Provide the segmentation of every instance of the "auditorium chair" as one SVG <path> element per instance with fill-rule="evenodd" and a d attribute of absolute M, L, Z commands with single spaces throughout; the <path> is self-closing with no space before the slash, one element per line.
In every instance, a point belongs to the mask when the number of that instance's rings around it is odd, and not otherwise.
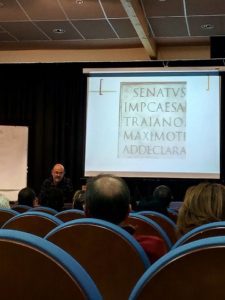
<path fill-rule="evenodd" d="M 122 300 L 127 299 L 134 285 L 138 279 L 150 265 L 148 258 L 143 249 L 133 236 L 120 227 L 106 221 L 92 218 L 83 218 L 67 222 L 57 227 L 47 234 L 46 239 L 54 243 L 72 255 L 87 271 L 93 279 L 100 291 L 104 300 Z"/>
<path fill-rule="evenodd" d="M 65 222 L 77 219 L 84 218 L 85 216 L 84 211 L 76 209 L 67 209 L 69 210 L 65 210 L 57 213 L 55 216 L 64 222 Z"/>
<path fill-rule="evenodd" d="M 219 237 L 212 237 L 199 240 L 183 245 L 172 250 L 155 262 L 140 278 L 134 287 L 132 292 L 130 295 L 129 300 L 147 300 L 151 299 L 164 300 L 164 299 L 171 300 L 197 300 L 202 299 L 206 300 L 219 299 L 224 299 L 224 288 L 223 290 L 225 274 L 225 239 L 224 235 Z"/>
<path fill-rule="evenodd" d="M 4 229 L 10 229 L 22 231 L 37 235 L 41 237 L 43 237 L 50 231 L 57 226 L 61 224 L 63 222 L 54 216 L 43 212 L 37 211 L 33 211 L 29 210 L 27 212 L 19 214 L 19 213 L 15 216 L 4 223 L 2 227 Z"/>
<path fill-rule="evenodd" d="M 130 213 L 126 219 L 124 223 L 124 225 L 132 225 L 135 229 L 135 231 L 134 236 L 147 235 L 151 235 L 160 237 L 163 240 L 168 251 L 172 248 L 172 243 L 168 235 L 164 229 L 156 222 L 149 218 L 143 215 L 136 213 Z"/>
<path fill-rule="evenodd" d="M 27 205 L 18 204 L 14 205 L 10 208 L 20 213 L 26 212 L 27 211 L 31 209 L 32 209 L 32 207 Z"/>
<path fill-rule="evenodd" d="M 149 210 L 147 211 L 143 211 L 137 212 L 137 213 L 145 216 L 151 219 L 160 225 L 165 231 L 169 237 L 173 245 L 177 240 L 177 227 L 175 223 L 168 217 L 161 213 L 153 211 L 149 211 Z"/>
<path fill-rule="evenodd" d="M 183 245 L 190 242 L 204 238 L 216 236 L 225 236 L 225 221 L 220 221 L 216 222 L 213 222 L 201 225 L 191 230 L 178 239 L 176 243 L 173 246 L 173 248 Z"/>
<path fill-rule="evenodd" d="M 7 221 L 13 217 L 19 214 L 20 213 L 12 209 L 4 208 L 0 208 L 0 227 Z"/>
<path fill-rule="evenodd" d="M 58 212 L 58 211 L 52 208 L 44 206 L 37 206 L 32 208 L 31 207 L 31 211 L 38 211 L 47 213 L 52 215 L 56 215 Z"/>
<path fill-rule="evenodd" d="M 1 299 L 34 300 L 46 299 L 47 300 L 70 300 L 74 299 L 79 300 L 103 300 L 95 284 L 83 267 L 71 256 L 63 250 L 47 240 L 31 234 L 14 230 L 0 229 L 0 250 L 1 264 L 0 269 L 1 295 Z"/>

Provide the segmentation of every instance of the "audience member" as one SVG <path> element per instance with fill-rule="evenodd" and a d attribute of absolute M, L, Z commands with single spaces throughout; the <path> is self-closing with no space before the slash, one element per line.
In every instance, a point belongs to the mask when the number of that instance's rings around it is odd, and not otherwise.
<path fill-rule="evenodd" d="M 10 201 L 5 195 L 1 194 L 0 195 L 0 208 L 4 208 L 9 209 L 10 207 Z"/>
<path fill-rule="evenodd" d="M 63 209 L 64 203 L 63 194 L 62 190 L 61 190 L 56 187 L 50 187 L 45 193 L 43 196 L 42 201 L 42 206 L 46 206 L 54 209 L 58 211 L 60 211 Z"/>
<path fill-rule="evenodd" d="M 83 208 L 85 201 L 85 192 L 86 191 L 78 189 L 80 190 L 77 190 L 74 194 L 73 199 L 72 208 L 75 209 L 83 210 Z"/>
<path fill-rule="evenodd" d="M 72 202 L 73 194 L 73 186 L 70 178 L 65 177 L 65 170 L 63 165 L 58 163 L 53 166 L 53 167 L 51 171 L 51 175 L 49 178 L 45 179 L 41 187 L 40 193 L 39 196 L 40 203 L 42 206 L 43 197 L 44 199 L 46 193 L 50 188 L 54 187 L 60 190 L 62 190 L 61 191 L 63 195 L 63 199 L 64 203 L 70 203 Z"/>
<path fill-rule="evenodd" d="M 28 187 L 24 187 L 26 188 L 21 189 L 18 194 L 18 198 L 17 200 L 19 205 L 25 205 L 30 206 L 32 207 L 37 205 L 37 199 L 36 194 L 34 190 Z"/>
<path fill-rule="evenodd" d="M 128 187 L 123 179 L 109 174 L 101 174 L 91 180 L 87 184 L 87 189 L 85 199 L 85 213 L 87 217 L 92 217 L 105 220 L 121 226 L 123 227 L 123 223 L 128 215 L 130 210 L 130 192 Z M 164 242 L 158 237 L 148 235 L 136 237 L 149 257 L 151 262 L 153 262 L 166 253 Z"/>
<path fill-rule="evenodd" d="M 168 211 L 167 210 L 170 204 L 170 203 L 173 199 L 172 192 L 170 188 L 168 186 L 164 185 L 158 185 L 154 190 L 151 198 L 149 199 L 143 200 L 139 202 L 137 206 L 137 210 L 141 211 L 142 210 L 150 210 L 155 211 L 161 213 L 165 215 L 168 215 Z"/>
<path fill-rule="evenodd" d="M 201 183 L 197 185 L 189 187 L 186 192 L 184 197 L 184 201 L 179 211 L 178 216 L 177 224 L 178 230 L 178 234 L 182 235 L 194 228 L 201 225 L 212 222 L 225 220 L 225 188 L 222 184 L 214 183 Z"/>

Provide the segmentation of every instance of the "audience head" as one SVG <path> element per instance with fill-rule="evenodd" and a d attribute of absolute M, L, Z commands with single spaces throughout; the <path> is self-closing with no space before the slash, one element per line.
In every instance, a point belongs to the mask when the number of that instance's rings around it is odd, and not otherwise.
<path fill-rule="evenodd" d="M 171 190 L 168 186 L 164 185 L 160 185 L 154 189 L 153 194 L 153 198 L 154 200 L 159 202 L 167 207 L 168 207 L 173 198 Z"/>
<path fill-rule="evenodd" d="M 32 207 L 33 206 L 35 201 L 36 201 L 36 195 L 33 189 L 29 188 L 30 187 L 26 187 L 22 189 L 21 189 L 18 194 L 18 204 L 21 205 L 27 205 Z"/>
<path fill-rule="evenodd" d="M 0 208 L 4 208 L 9 209 L 10 207 L 10 201 L 9 200 L 5 195 L 1 194 L 0 195 Z"/>
<path fill-rule="evenodd" d="M 54 209 L 58 211 L 62 210 L 62 209 L 64 205 L 64 201 L 63 194 L 62 190 L 56 187 L 52 187 L 48 189 L 43 197 L 41 204 L 41 205 L 49 207 Z"/>
<path fill-rule="evenodd" d="M 217 183 L 201 183 L 199 184 L 188 188 L 185 194 L 184 201 L 179 211 L 177 223 L 178 228 L 178 232 L 182 235 L 194 228 L 203 224 L 218 221 L 225 220 L 225 186 Z"/>
<path fill-rule="evenodd" d="M 130 193 L 128 187 L 123 179 L 109 174 L 101 174 L 91 179 L 87 184 L 87 187 L 85 201 L 85 212 L 88 217 L 92 217 L 105 220 L 111 222 L 115 224 L 119 224 L 124 221 L 128 214 L 130 209 Z"/>
<path fill-rule="evenodd" d="M 85 203 L 85 191 L 83 190 L 77 190 L 74 194 L 73 199 L 72 208 L 77 209 L 83 210 L 83 207 Z"/>
<path fill-rule="evenodd" d="M 51 171 L 51 173 L 53 180 L 54 184 L 56 185 L 60 182 L 61 182 L 65 174 L 65 170 L 63 165 L 58 163 L 54 165 Z"/>

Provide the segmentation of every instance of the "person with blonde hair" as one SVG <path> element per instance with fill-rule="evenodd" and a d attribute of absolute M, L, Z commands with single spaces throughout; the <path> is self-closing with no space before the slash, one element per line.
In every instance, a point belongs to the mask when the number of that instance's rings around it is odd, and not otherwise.
<path fill-rule="evenodd" d="M 178 214 L 177 224 L 178 230 L 178 235 L 182 235 L 186 233 L 192 229 L 196 227 L 207 223 L 225 220 L 225 186 L 221 184 L 217 183 L 201 183 L 197 185 L 189 187 L 185 193 L 183 205 L 181 207 Z"/>

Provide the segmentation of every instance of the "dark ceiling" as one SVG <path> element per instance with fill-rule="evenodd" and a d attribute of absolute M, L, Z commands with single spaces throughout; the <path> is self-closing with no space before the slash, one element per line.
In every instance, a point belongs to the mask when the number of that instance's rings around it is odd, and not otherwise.
<path fill-rule="evenodd" d="M 149 46 L 153 48 L 158 45 L 182 45 L 186 44 L 190 45 L 201 44 L 205 45 L 209 44 L 209 36 L 218 36 L 225 35 L 225 0 L 131 0 L 0 0 L 0 49 L 50 49 L 48 48 L 71 49 L 113 48 L 120 47 L 124 48 L 131 47 L 145 47 L 151 56 L 153 56 L 148 49 Z"/>

